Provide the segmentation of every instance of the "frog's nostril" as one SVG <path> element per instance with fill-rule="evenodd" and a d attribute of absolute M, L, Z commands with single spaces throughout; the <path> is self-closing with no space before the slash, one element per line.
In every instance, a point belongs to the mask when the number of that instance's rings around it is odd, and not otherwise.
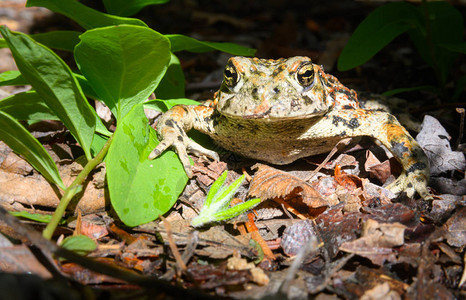
<path fill-rule="evenodd" d="M 253 88 L 252 90 L 252 94 L 255 95 L 257 95 L 258 91 L 258 89 L 257 88 Z"/>
<path fill-rule="evenodd" d="M 273 89 L 274 93 L 278 94 L 280 90 L 278 89 L 280 88 L 276 87 Z"/>

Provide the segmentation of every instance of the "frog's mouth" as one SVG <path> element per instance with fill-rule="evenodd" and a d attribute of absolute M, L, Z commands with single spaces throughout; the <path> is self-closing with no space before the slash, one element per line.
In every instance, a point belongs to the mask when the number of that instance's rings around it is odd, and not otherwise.
<path fill-rule="evenodd" d="M 283 121 L 309 120 L 321 118 L 327 112 L 317 113 L 314 112 L 306 114 L 294 115 L 276 116 L 270 115 L 272 111 L 272 108 L 269 108 L 268 110 L 262 113 L 254 114 L 237 115 L 221 112 L 219 113 L 226 117 L 234 119 L 253 120 L 266 122 Z"/>
<path fill-rule="evenodd" d="M 262 120 L 266 122 L 285 120 L 294 120 L 318 118 L 324 115 L 329 111 L 329 107 L 325 105 L 323 101 L 312 101 L 303 106 L 303 99 L 280 101 L 280 99 L 270 99 L 265 97 L 260 101 L 243 101 L 235 106 L 232 105 L 233 96 L 228 97 L 224 94 L 220 98 L 217 105 L 218 112 L 226 117 L 230 118 L 248 120 Z"/>

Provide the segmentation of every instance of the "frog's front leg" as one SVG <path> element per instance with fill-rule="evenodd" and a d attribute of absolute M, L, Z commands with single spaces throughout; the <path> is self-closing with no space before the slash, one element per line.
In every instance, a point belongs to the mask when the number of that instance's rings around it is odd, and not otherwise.
<path fill-rule="evenodd" d="M 187 136 L 187 132 L 193 128 L 206 133 L 213 132 L 213 126 L 211 117 L 213 113 L 213 108 L 208 106 L 200 105 L 178 105 L 173 107 L 161 116 L 157 122 L 156 129 L 161 141 L 151 153 L 148 159 L 153 159 L 157 157 L 172 145 L 174 147 L 182 163 L 188 177 L 192 178 L 192 169 L 189 158 L 188 152 L 197 155 L 205 155 L 215 160 L 219 160 L 219 155 L 215 152 L 207 149 L 192 140 Z"/>
<path fill-rule="evenodd" d="M 428 190 L 427 185 L 429 178 L 429 165 L 428 160 L 423 150 L 415 140 L 410 135 L 404 127 L 400 125 L 396 118 L 392 115 L 386 112 L 380 111 L 371 111 L 360 109 L 353 110 L 339 110 L 328 114 L 319 122 L 314 126 L 318 135 L 354 137 L 361 136 L 369 136 L 381 142 L 384 146 L 388 148 L 397 160 L 401 163 L 403 170 L 400 176 L 392 183 L 387 188 L 397 194 L 405 191 L 410 198 L 416 191 L 424 200 L 431 200 L 432 197 Z"/>

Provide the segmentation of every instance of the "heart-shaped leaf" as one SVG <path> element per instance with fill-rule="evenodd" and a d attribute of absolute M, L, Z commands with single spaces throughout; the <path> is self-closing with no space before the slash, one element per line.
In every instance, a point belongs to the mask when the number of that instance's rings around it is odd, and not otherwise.
<path fill-rule="evenodd" d="M 81 41 L 75 48 L 75 58 L 79 68 L 101 100 L 103 100 L 118 120 L 125 116 L 133 106 L 146 100 L 155 89 L 165 73 L 170 59 L 170 45 L 168 39 L 154 30 L 143 27 L 128 25 L 120 25 L 89 30 L 80 36 Z"/>
<path fill-rule="evenodd" d="M 158 143 L 155 131 L 149 126 L 142 104 L 137 106 L 119 122 L 106 158 L 108 186 L 112 205 L 121 220 L 128 226 L 135 226 L 152 221 L 162 214 L 166 213 L 173 205 L 184 188 L 188 179 L 183 168 L 176 154 L 172 151 L 167 151 L 155 160 L 148 160 L 148 156 Z"/>

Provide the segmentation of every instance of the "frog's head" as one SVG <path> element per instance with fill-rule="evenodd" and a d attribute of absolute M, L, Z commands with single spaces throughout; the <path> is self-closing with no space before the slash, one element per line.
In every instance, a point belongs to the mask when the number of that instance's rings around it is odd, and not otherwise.
<path fill-rule="evenodd" d="M 223 82 L 216 99 L 218 112 L 228 117 L 236 118 L 277 120 L 310 118 L 323 115 L 333 108 L 335 104 L 335 85 L 341 85 L 336 78 L 325 74 L 319 66 L 312 63 L 311 59 L 307 57 L 294 57 L 286 59 L 271 60 L 241 57 L 231 57 L 225 68 Z"/>

